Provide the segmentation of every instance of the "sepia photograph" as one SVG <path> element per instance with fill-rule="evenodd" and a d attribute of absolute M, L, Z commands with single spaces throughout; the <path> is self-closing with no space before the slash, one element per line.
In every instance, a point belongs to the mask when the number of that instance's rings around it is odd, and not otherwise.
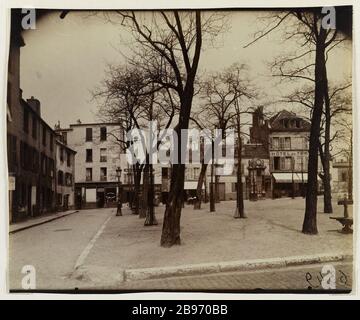
<path fill-rule="evenodd" d="M 8 253 L 7 282 L 9 293 L 36 292 L 96 293 L 169 292 L 282 293 L 326 293 L 349 294 L 354 290 L 353 252 L 355 248 L 353 154 L 353 6 L 203 9 L 110 10 L 11 8 L 7 61 L 6 113 Z"/>

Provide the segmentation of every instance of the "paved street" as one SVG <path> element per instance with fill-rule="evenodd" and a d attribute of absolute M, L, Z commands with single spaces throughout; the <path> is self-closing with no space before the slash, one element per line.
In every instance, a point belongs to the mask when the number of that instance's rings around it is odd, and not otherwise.
<path fill-rule="evenodd" d="M 209 275 L 180 277 L 164 279 L 137 281 L 128 282 L 119 287 L 124 290 L 159 290 L 172 291 L 176 290 L 191 291 L 203 291 L 207 290 L 224 291 L 269 290 L 322 290 L 321 281 L 321 273 L 323 264 L 291 267 L 281 269 L 261 271 L 222 273 Z M 352 278 L 352 263 L 333 263 L 336 273 L 336 290 L 351 290 Z"/>
<path fill-rule="evenodd" d="M 9 235 L 9 241 L 10 263 L 9 268 L 11 289 L 20 289 L 23 275 L 20 271 L 24 265 L 33 265 L 36 270 L 36 279 L 37 289 L 54 289 L 75 288 L 79 283 L 79 281 L 70 276 L 74 270 L 75 263 L 92 238 L 110 215 L 114 214 L 116 209 L 104 209 L 100 210 L 83 210 L 66 217 Z"/>

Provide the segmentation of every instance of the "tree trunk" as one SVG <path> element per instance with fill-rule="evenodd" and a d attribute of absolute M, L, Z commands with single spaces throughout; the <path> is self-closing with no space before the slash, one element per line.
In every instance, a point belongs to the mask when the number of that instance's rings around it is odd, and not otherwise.
<path fill-rule="evenodd" d="M 216 203 L 220 203 L 220 197 L 219 182 L 220 178 L 219 175 L 215 174 L 215 201 Z M 216 167 L 215 170 L 216 172 Z"/>
<path fill-rule="evenodd" d="M 185 170 L 185 164 L 174 164 L 171 176 L 171 183 L 169 195 L 164 215 L 164 221 L 162 230 L 161 241 L 161 246 L 166 247 L 170 247 L 173 245 L 181 245 L 180 230 L 180 220 L 183 201 L 184 182 Z"/>
<path fill-rule="evenodd" d="M 181 241 L 180 236 L 180 221 L 184 189 L 185 169 L 185 165 L 181 163 L 181 152 L 183 152 L 181 145 L 182 138 L 180 133 L 182 129 L 188 129 L 191 110 L 194 93 L 194 84 L 201 53 L 202 39 L 201 16 L 200 11 L 196 11 L 196 19 L 195 23 L 196 33 L 196 40 L 193 58 L 192 65 L 187 64 L 187 74 L 185 87 L 181 81 L 178 81 L 178 90 L 180 101 L 179 121 L 175 131 L 178 135 L 178 155 L 179 163 L 173 165 L 169 197 L 165 210 L 160 244 L 164 247 L 170 247 L 175 244 L 180 245 Z M 183 54 L 184 58 L 188 63 L 188 52 L 183 47 Z M 187 137 L 183 137 L 187 140 Z"/>
<path fill-rule="evenodd" d="M 202 162 L 200 174 L 198 180 L 197 188 L 196 193 L 196 199 L 194 205 L 194 210 L 196 210 L 201 209 L 202 193 L 202 187 L 204 184 L 204 180 L 206 175 L 207 169 L 207 164 L 203 163 Z"/>
<path fill-rule="evenodd" d="M 326 67 L 326 63 L 324 66 L 324 89 L 325 111 L 325 133 L 324 158 L 323 165 L 324 177 L 323 181 L 324 185 L 324 213 L 333 213 L 332 203 L 331 186 L 330 165 L 330 161 L 331 157 L 330 152 L 330 132 L 331 118 L 330 101 L 328 89 L 327 74 Z"/>
<path fill-rule="evenodd" d="M 147 213 L 148 207 L 148 202 L 149 182 L 149 165 L 147 162 L 144 167 L 143 174 L 143 183 L 141 205 L 140 211 L 139 218 L 145 218 Z"/>
<path fill-rule="evenodd" d="M 214 174 L 214 164 L 212 160 L 211 167 L 211 174 L 210 191 L 210 212 L 215 212 L 215 205 L 214 188 L 214 180 L 213 182 Z"/>
<path fill-rule="evenodd" d="M 317 213 L 317 194 L 318 184 L 317 180 L 318 176 L 318 152 L 319 148 L 318 143 L 320 135 L 320 127 L 323 108 L 324 94 L 325 83 L 326 79 L 324 78 L 325 58 L 325 49 L 326 31 L 320 25 L 320 30 L 317 39 L 316 47 L 315 70 L 315 92 L 314 107 L 311 121 L 311 125 L 309 143 L 308 179 L 306 197 L 306 202 L 304 219 L 303 223 L 302 232 L 306 234 L 318 234 L 317 225 L 317 221 L 316 217 Z"/>
<path fill-rule="evenodd" d="M 245 212 L 244 209 L 243 188 L 242 181 L 242 168 L 241 164 L 242 160 L 242 144 L 240 132 L 240 119 L 238 119 L 238 129 L 237 127 L 238 133 L 238 159 L 237 170 L 237 198 L 236 209 L 235 213 L 234 218 L 246 218 Z"/>
<path fill-rule="evenodd" d="M 181 212 L 183 204 L 184 194 L 185 168 L 185 164 L 181 164 L 181 153 L 187 150 L 183 150 L 181 142 L 183 138 L 187 142 L 187 138 L 186 134 L 182 136 L 180 131 L 183 129 L 188 129 L 192 102 L 194 90 L 193 85 L 194 78 L 190 87 L 187 87 L 187 91 L 182 98 L 179 118 L 179 122 L 174 131 L 177 133 L 178 139 L 178 164 L 173 164 L 173 167 L 171 175 L 171 180 L 169 196 L 164 215 L 162 232 L 160 244 L 164 247 L 170 247 L 173 245 L 181 245 L 180 232 L 180 222 Z"/>
<path fill-rule="evenodd" d="M 134 178 L 134 189 L 133 200 L 134 214 L 139 214 L 139 205 L 140 201 L 139 196 L 140 192 L 141 174 L 142 170 L 141 166 L 138 163 L 133 166 Z"/>
<path fill-rule="evenodd" d="M 154 174 L 153 165 L 149 163 L 149 185 L 148 200 L 147 205 L 148 203 L 148 208 L 145 221 L 143 226 L 148 226 L 157 225 L 158 223 L 155 216 L 154 197 L 155 199 L 154 180 Z"/>

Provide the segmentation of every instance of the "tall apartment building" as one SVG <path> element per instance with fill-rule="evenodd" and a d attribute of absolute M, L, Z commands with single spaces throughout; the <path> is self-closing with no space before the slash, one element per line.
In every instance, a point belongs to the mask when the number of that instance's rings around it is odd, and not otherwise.
<path fill-rule="evenodd" d="M 125 187 L 128 177 L 128 164 L 125 158 L 120 156 L 123 152 L 118 139 L 122 139 L 122 131 L 119 125 L 115 123 L 91 123 L 83 124 L 79 120 L 77 124 L 70 124 L 70 128 L 62 129 L 58 126 L 55 131 L 62 137 L 62 141 L 70 148 L 76 152 L 75 159 L 75 206 L 78 208 L 88 208 L 110 206 L 115 206 L 118 193 L 119 186 L 117 174 L 117 169 L 121 168 L 122 172 L 121 177 L 121 182 L 124 187 L 122 197 L 126 197 L 127 191 Z"/>

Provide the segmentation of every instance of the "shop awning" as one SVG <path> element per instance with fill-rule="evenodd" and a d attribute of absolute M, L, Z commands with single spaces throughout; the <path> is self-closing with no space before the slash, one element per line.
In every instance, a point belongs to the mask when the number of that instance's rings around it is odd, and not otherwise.
<path fill-rule="evenodd" d="M 272 175 L 276 182 L 279 183 L 292 183 L 294 180 L 294 183 L 307 183 L 308 175 L 307 173 L 273 173 Z"/>
<path fill-rule="evenodd" d="M 184 190 L 196 190 L 197 188 L 198 181 L 185 181 L 184 186 Z M 203 183 L 202 189 L 204 189 L 204 185 Z"/>

